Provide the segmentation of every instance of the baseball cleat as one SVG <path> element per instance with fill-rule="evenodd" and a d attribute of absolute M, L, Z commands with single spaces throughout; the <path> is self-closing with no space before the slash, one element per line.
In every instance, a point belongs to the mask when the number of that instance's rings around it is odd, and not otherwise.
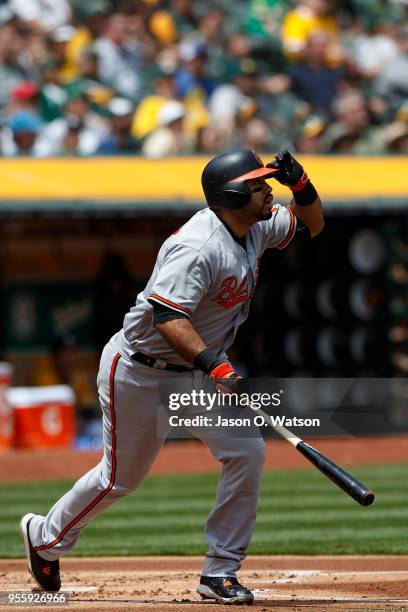
<path fill-rule="evenodd" d="M 201 576 L 200 580 L 200 584 L 197 591 L 203 599 L 214 599 L 225 604 L 245 604 L 250 605 L 254 602 L 254 597 L 252 592 L 238 582 L 237 578 L 228 576 L 224 577 L 213 577 Z"/>
<path fill-rule="evenodd" d="M 29 525 L 32 519 L 36 515 L 29 513 L 22 517 L 20 524 L 20 531 L 24 545 L 30 573 L 37 584 L 42 590 L 51 591 L 59 591 L 61 586 L 60 575 L 59 560 L 48 561 L 39 556 L 35 551 L 32 545 L 29 534 Z"/>

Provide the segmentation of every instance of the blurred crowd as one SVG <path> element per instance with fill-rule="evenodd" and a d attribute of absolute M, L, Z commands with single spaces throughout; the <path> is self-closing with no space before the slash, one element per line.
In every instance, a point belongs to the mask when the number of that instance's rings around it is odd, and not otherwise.
<path fill-rule="evenodd" d="M 286 147 L 295 152 L 363 154 L 407 153 L 408 145 L 408 0 L 155 0 L 0 0 L 0 155 L 8 157 L 20 155 L 36 156 L 140 154 L 154 159 L 172 155 L 213 154 L 227 147 L 248 147 L 263 151 L 276 151 Z"/>

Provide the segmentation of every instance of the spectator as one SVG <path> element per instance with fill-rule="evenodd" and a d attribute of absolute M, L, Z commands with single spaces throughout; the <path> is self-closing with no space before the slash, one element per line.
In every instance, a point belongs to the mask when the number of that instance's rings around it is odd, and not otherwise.
<path fill-rule="evenodd" d="M 152 76 L 152 90 L 151 94 L 142 99 L 138 106 L 134 115 L 132 126 L 132 134 L 137 139 L 142 139 L 149 133 L 158 127 L 158 121 L 157 117 L 160 109 L 167 101 L 176 98 L 176 89 L 173 74 L 165 72 L 160 69 L 156 69 Z"/>
<path fill-rule="evenodd" d="M 198 22 L 195 13 L 195 0 L 170 0 L 169 8 L 165 10 L 160 9 L 154 12 L 150 20 L 149 25 L 150 31 L 161 44 L 166 46 L 176 42 L 185 36 L 197 31 Z"/>
<path fill-rule="evenodd" d="M 309 115 L 296 131 L 294 142 L 296 152 L 299 152 L 309 154 L 319 154 L 323 152 L 323 137 L 326 125 L 322 118 L 316 115 Z"/>
<path fill-rule="evenodd" d="M 207 67 L 208 49 L 206 43 L 201 39 L 195 38 L 193 39 L 186 39 L 180 46 L 180 58 L 182 65 L 175 75 L 175 80 L 177 96 L 183 98 L 194 97 L 203 100 L 207 100 L 215 88 L 215 81 L 208 76 Z"/>
<path fill-rule="evenodd" d="M 246 32 L 251 36 L 259 38 L 268 38 L 272 37 L 276 40 L 280 39 L 280 26 L 286 13 L 288 12 L 290 5 L 289 0 L 251 0 L 248 4 L 248 10 L 245 23 Z"/>
<path fill-rule="evenodd" d="M 176 42 L 178 35 L 175 22 L 169 12 L 164 10 L 158 10 L 153 13 L 148 25 L 149 30 L 158 43 L 162 45 L 165 48 Z"/>
<path fill-rule="evenodd" d="M 218 125 L 222 124 L 227 133 L 231 134 L 237 120 L 248 120 L 256 111 L 259 115 L 269 119 L 271 104 L 273 98 L 282 96 L 289 87 L 290 82 L 287 76 L 279 74 L 269 75 L 260 75 L 256 64 L 251 58 L 244 56 L 245 39 L 241 39 L 243 46 L 241 59 L 230 60 L 228 72 L 231 83 L 223 83 L 216 88 L 208 102 L 208 107 L 212 118 Z"/>
<path fill-rule="evenodd" d="M 248 64 L 243 61 L 241 65 L 237 65 L 236 72 L 231 78 L 232 82 L 218 85 L 208 100 L 208 107 L 212 121 L 217 126 L 224 131 L 228 140 L 235 129 L 237 119 L 240 113 L 250 117 L 257 109 L 257 104 L 256 97 L 258 93 L 257 84 L 257 76 L 255 64 L 252 62 Z"/>
<path fill-rule="evenodd" d="M 273 136 L 271 127 L 266 119 L 261 117 L 254 117 L 244 122 L 242 129 L 242 136 L 240 145 L 243 148 L 247 148 L 260 151 L 270 150 L 274 148 Z"/>
<path fill-rule="evenodd" d="M 182 103 L 174 100 L 170 100 L 161 108 L 158 114 L 158 120 L 160 127 L 147 136 L 142 146 L 142 153 L 148 157 L 157 159 L 168 156 L 190 153 L 194 150 L 194 144 L 193 137 L 186 132 L 184 121 L 186 114 L 186 108 Z"/>
<path fill-rule="evenodd" d="M 75 28 L 70 25 L 65 25 L 57 28 L 50 32 L 47 37 L 47 45 L 49 53 L 49 57 L 54 60 L 59 69 L 60 77 L 60 82 L 67 82 L 73 79 L 76 75 L 76 66 L 67 61 L 67 51 L 68 45 L 75 33 Z"/>
<path fill-rule="evenodd" d="M 390 153 L 407 154 L 408 152 L 408 123 L 400 121 L 397 121 L 391 124 L 390 124 L 384 128 L 384 139 L 385 143 L 386 151 Z"/>
<path fill-rule="evenodd" d="M 69 0 L 73 9 L 75 23 L 79 24 L 89 31 L 92 39 L 98 38 L 102 33 L 106 25 L 107 17 L 113 13 L 113 2 L 110 0 L 88 0 L 85 2 L 82 0 Z"/>
<path fill-rule="evenodd" d="M 140 148 L 139 141 L 133 138 L 131 131 L 134 107 L 132 103 L 128 100 L 123 98 L 114 98 L 108 103 L 107 108 L 110 114 L 110 132 L 104 137 L 96 150 L 95 154 L 105 154 L 109 155 L 120 154 L 137 153 Z"/>
<path fill-rule="evenodd" d="M 105 32 L 103 36 L 96 40 L 94 47 L 94 51 L 97 57 L 98 65 L 98 78 L 105 85 L 113 89 L 119 95 L 131 99 L 136 100 L 140 92 L 142 56 L 140 49 L 136 43 L 128 37 L 125 14 L 115 13 L 109 17 Z"/>
<path fill-rule="evenodd" d="M 297 60 L 301 58 L 306 46 L 308 38 L 312 32 L 318 31 L 322 31 L 328 34 L 330 38 L 330 51 L 327 58 L 328 64 L 338 65 L 340 53 L 339 46 L 339 30 L 336 22 L 329 13 L 329 9 L 328 0 L 298 0 L 296 8 L 290 11 L 285 15 L 282 26 L 282 42 L 284 51 L 290 60 Z"/>
<path fill-rule="evenodd" d="M 91 45 L 83 51 L 79 58 L 78 65 L 78 74 L 76 79 L 66 84 L 66 89 L 71 91 L 72 87 L 85 93 L 92 106 L 92 108 L 98 112 L 101 108 L 105 108 L 107 103 L 114 97 L 115 92 L 110 88 L 102 84 L 98 79 L 98 58 Z"/>
<path fill-rule="evenodd" d="M 332 68 L 327 65 L 327 61 L 329 42 L 328 35 L 322 31 L 312 31 L 309 36 L 304 47 L 301 59 L 299 63 L 289 69 L 289 75 L 291 79 L 294 92 L 299 97 L 309 103 L 313 112 L 323 112 L 326 116 L 330 115 L 332 103 L 338 91 L 340 81 L 344 74 L 344 69 L 340 67 L 336 68 Z"/>
<path fill-rule="evenodd" d="M 29 27 L 35 29 L 45 32 L 50 32 L 59 27 L 69 23 L 71 16 L 71 8 L 69 0 L 9 0 L 8 5 L 13 14 L 17 16 L 22 22 L 26 22 Z"/>
<path fill-rule="evenodd" d="M 351 50 L 354 60 L 364 76 L 369 79 L 376 77 L 391 66 L 398 53 L 398 46 L 394 39 L 395 24 L 377 21 L 370 29 L 364 29 L 355 36 L 353 38 L 351 42 Z"/>
<path fill-rule="evenodd" d="M 98 38 L 102 37 L 106 29 L 111 7 L 108 0 L 88 0 L 87 2 L 72 0 L 74 6 L 77 25 L 75 32 L 67 44 L 65 51 L 65 60 L 72 72 L 67 78 L 72 81 L 77 75 L 77 71 L 80 71 L 81 58 L 85 56 L 87 51 Z"/>
<path fill-rule="evenodd" d="M 206 44 L 208 52 L 208 59 L 207 66 L 208 74 L 215 79 L 221 79 L 224 68 L 225 51 L 224 50 L 224 29 L 225 15 L 223 11 L 215 7 L 211 7 L 201 18 L 198 25 L 198 35 Z"/>
<path fill-rule="evenodd" d="M 396 39 L 397 45 L 397 54 L 385 69 L 381 70 L 374 84 L 373 88 L 376 95 L 383 99 L 389 109 L 394 112 L 405 102 L 408 100 L 408 25 L 404 23 L 397 31 Z"/>
<path fill-rule="evenodd" d="M 46 126 L 42 133 L 38 143 L 37 154 L 42 157 L 66 154 L 73 155 L 90 155 L 94 154 L 108 130 L 106 123 L 91 110 L 88 98 L 83 92 L 73 90 L 70 94 L 64 108 L 64 116 L 53 121 Z"/>
<path fill-rule="evenodd" d="M 243 67 L 249 60 L 253 66 L 254 65 L 254 61 L 252 57 L 252 49 L 250 37 L 244 33 L 240 32 L 233 33 L 227 38 L 225 52 L 225 57 L 223 65 L 223 71 L 221 77 L 221 81 L 230 81 L 235 74 L 238 66 Z M 257 67 L 255 67 L 254 72 L 257 72 Z"/>
<path fill-rule="evenodd" d="M 380 153 L 384 153 L 384 138 L 382 128 L 371 125 L 367 101 L 359 90 L 350 90 L 339 96 L 335 101 L 333 107 L 333 111 L 335 122 L 328 129 L 326 133 L 327 149 L 328 152 L 343 152 L 361 154 Z"/>
<path fill-rule="evenodd" d="M 17 29 L 16 23 L 9 21 L 0 28 L 0 80 L 1 84 L 0 97 L 0 112 L 4 112 L 4 110 L 8 104 L 11 93 L 21 81 L 36 80 L 37 75 L 34 63 L 30 55 L 25 52 L 25 38 L 22 30 Z"/>
<path fill-rule="evenodd" d="M 66 90 L 62 83 L 57 61 L 52 58 L 39 65 L 41 84 L 40 100 L 41 114 L 45 122 L 49 122 L 59 117 L 63 114 L 63 109 L 68 97 Z"/>
<path fill-rule="evenodd" d="M 151 10 L 147 3 L 130 0 L 125 1 L 121 5 L 121 10 L 125 16 L 126 20 L 126 29 L 129 40 L 137 41 L 138 46 L 142 56 L 143 60 L 145 66 L 155 62 L 156 55 L 158 50 L 158 44 L 150 32 L 147 25 Z"/>
<path fill-rule="evenodd" d="M 220 151 L 227 148 L 229 141 L 226 132 L 222 129 L 211 123 L 199 130 L 197 141 L 197 152 L 199 152 L 208 155 L 215 154 Z"/>
<path fill-rule="evenodd" d="M 199 34 L 206 42 L 208 46 L 222 44 L 224 37 L 223 30 L 225 18 L 224 12 L 220 8 L 213 6 L 208 9 L 208 11 L 200 18 L 197 29 Z"/>
<path fill-rule="evenodd" d="M 21 81 L 11 93 L 8 111 L 10 114 L 22 110 L 29 110 L 37 113 L 39 108 L 39 89 L 37 85 L 34 81 Z"/>
<path fill-rule="evenodd" d="M 281 25 L 285 14 L 291 9 L 291 0 L 249 0 L 245 24 L 245 31 L 250 37 L 252 42 L 253 56 L 256 55 L 257 61 L 265 64 L 265 68 L 280 72 L 284 70 L 286 64 L 286 60 L 282 50 L 281 31 Z"/>
<path fill-rule="evenodd" d="M 355 145 L 359 138 L 360 134 L 357 130 L 340 122 L 331 124 L 329 129 L 327 131 L 324 140 L 323 148 L 326 153 L 353 154 Z"/>
<path fill-rule="evenodd" d="M 164 72 L 174 74 L 179 66 L 179 49 L 177 45 L 170 45 L 159 50 L 156 56 L 156 66 Z"/>
<path fill-rule="evenodd" d="M 1 132 L 0 138 L 1 144 L 1 154 L 7 157 L 12 157 L 22 155 L 34 156 L 38 155 L 38 139 L 43 127 L 42 121 L 38 114 L 31 110 L 20 110 L 10 116 L 7 121 Z"/>

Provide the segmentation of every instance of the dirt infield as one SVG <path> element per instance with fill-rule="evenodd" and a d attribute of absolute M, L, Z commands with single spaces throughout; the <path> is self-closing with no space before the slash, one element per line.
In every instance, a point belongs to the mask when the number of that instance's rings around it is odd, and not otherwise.
<path fill-rule="evenodd" d="M 78 478 L 98 463 L 101 456 L 100 452 L 89 452 L 69 450 L 40 450 L 36 451 L 20 450 L 13 450 L 0 454 L 0 470 L 2 482 L 21 482 L 33 480 L 46 480 L 52 478 Z M 337 463 L 344 465 L 398 463 L 408 462 L 408 435 L 372 438 L 328 439 L 308 440 L 312 445 L 316 445 L 319 450 Z M 206 473 L 219 470 L 219 464 L 212 457 L 209 451 L 202 443 L 194 441 L 184 441 L 165 445 L 151 470 L 151 474 Z M 280 439 L 267 441 L 266 469 L 281 469 L 310 468 L 311 464 L 285 441 Z"/>
<path fill-rule="evenodd" d="M 339 610 L 408 610 L 408 558 L 392 556 L 386 557 L 366 556 L 321 557 L 287 556 L 283 557 L 253 556 L 247 559 L 240 574 L 242 582 L 255 591 L 255 607 L 265 611 L 269 609 L 291 611 L 316 610 L 320 612 Z M 221 610 L 210 603 L 202 601 L 195 591 L 202 561 L 199 557 L 141 557 L 135 558 L 99 558 L 91 559 L 69 558 L 62 561 L 63 584 L 62 593 L 69 593 L 70 603 L 68 610 L 82 612 L 89 610 L 168 610 L 172 612 L 187 612 L 191 610 Z M 0 561 L 0 592 L 7 590 L 31 592 L 32 581 L 22 560 Z M 59 610 L 62 608 L 48 605 L 40 609 Z M 229 610 L 243 610 L 241 606 L 228 606 Z M 1 609 L 12 610 L 17 606 L 7 606 Z"/>

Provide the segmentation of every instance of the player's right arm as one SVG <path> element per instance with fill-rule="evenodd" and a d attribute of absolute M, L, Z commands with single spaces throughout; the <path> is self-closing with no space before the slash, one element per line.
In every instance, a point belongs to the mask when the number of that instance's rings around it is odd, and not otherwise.
<path fill-rule="evenodd" d="M 194 329 L 189 319 L 185 317 L 179 318 L 171 318 L 175 316 L 169 311 L 168 315 L 169 319 L 163 322 L 155 324 L 155 328 L 164 338 L 169 345 L 184 359 L 189 363 L 193 364 L 198 355 L 207 348 L 204 342 L 198 333 Z"/>
<path fill-rule="evenodd" d="M 190 318 L 198 304 L 207 292 L 211 284 L 211 270 L 207 262 L 200 253 L 183 244 L 173 244 L 165 256 L 158 274 L 148 296 L 148 301 L 153 307 L 153 325 L 171 347 L 186 361 L 203 371 L 215 380 L 227 380 L 232 381 L 239 378 L 230 364 L 220 357 L 216 351 L 208 349 L 203 340 L 190 322 Z"/>
<path fill-rule="evenodd" d="M 160 323 L 156 323 L 155 327 L 174 350 L 187 361 L 205 372 L 214 382 L 216 388 L 222 392 L 230 392 L 236 390 L 236 385 L 241 378 L 235 371 L 229 362 L 220 359 L 216 353 L 207 348 L 204 342 L 200 336 L 194 329 L 190 321 L 186 318 L 176 318 Z"/>

